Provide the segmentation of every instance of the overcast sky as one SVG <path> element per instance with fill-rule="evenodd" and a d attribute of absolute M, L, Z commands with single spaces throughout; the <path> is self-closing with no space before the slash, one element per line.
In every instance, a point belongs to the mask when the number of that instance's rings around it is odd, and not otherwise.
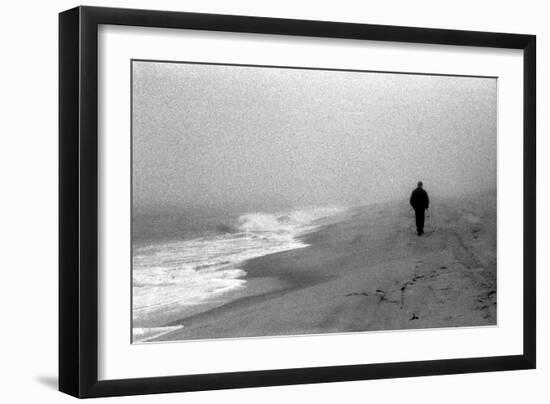
<path fill-rule="evenodd" d="M 423 180 L 426 188 L 433 195 L 450 195 L 496 188 L 496 117 L 497 83 L 496 79 L 247 67 L 141 62 L 133 62 L 133 187 L 134 203 L 136 207 L 250 205 L 270 207 L 282 205 L 295 206 L 341 203 L 363 203 L 408 197 L 418 180 Z"/>

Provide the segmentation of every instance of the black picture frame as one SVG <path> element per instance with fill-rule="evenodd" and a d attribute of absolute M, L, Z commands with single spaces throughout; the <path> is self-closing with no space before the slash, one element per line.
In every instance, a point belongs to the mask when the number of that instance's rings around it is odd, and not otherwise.
<path fill-rule="evenodd" d="M 526 35 L 300 20 L 176 12 L 86 7 L 77 7 L 59 14 L 59 390 L 80 398 L 284 385 L 495 371 L 536 368 L 536 82 L 536 36 Z M 523 353 L 519 355 L 473 358 L 290 369 L 98 381 L 98 98 L 98 28 L 100 24 L 235 32 L 350 39 L 518 49 L 523 50 L 523 120 L 524 218 L 523 249 Z"/>

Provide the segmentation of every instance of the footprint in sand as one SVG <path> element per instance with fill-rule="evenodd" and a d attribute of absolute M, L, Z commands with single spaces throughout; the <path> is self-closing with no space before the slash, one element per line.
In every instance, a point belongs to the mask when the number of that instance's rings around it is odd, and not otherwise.
<path fill-rule="evenodd" d="M 381 302 L 385 300 L 386 300 L 386 292 L 382 291 L 384 290 L 377 289 L 376 292 L 379 298 L 380 303 Z"/>

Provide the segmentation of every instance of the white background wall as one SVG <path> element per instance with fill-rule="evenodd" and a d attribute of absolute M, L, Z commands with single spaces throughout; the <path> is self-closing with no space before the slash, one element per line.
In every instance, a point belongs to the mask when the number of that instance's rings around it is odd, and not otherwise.
<path fill-rule="evenodd" d="M 24 402 L 59 403 L 72 399 L 56 391 L 57 373 L 57 13 L 80 3 L 65 0 L 56 2 L 20 1 L 4 2 L 2 9 L 1 35 L 0 90 L 1 109 L 0 120 L 0 249 L 2 256 L 0 290 L 0 400 L 7 403 Z M 550 215 L 545 207 L 550 205 L 550 185 L 545 179 L 550 166 L 544 152 L 550 145 L 547 137 L 550 121 L 545 113 L 550 107 L 549 85 L 550 57 L 550 27 L 547 10 L 543 1 L 392 1 L 314 1 L 282 0 L 266 2 L 250 0 L 112 1 L 91 1 L 86 5 L 143 8 L 327 20 L 427 27 L 526 33 L 538 35 L 538 236 L 538 370 L 314 385 L 118 398 L 109 401 L 140 403 L 163 402 L 212 403 L 220 401 L 246 403 L 267 402 L 410 402 L 435 403 L 547 401 L 550 394 L 545 385 L 550 379 L 550 323 L 548 319 L 550 277 L 547 271 L 550 259 Z"/>

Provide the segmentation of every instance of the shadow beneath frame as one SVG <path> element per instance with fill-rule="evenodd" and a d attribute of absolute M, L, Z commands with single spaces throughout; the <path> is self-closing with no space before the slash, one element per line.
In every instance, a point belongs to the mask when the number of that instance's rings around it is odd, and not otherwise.
<path fill-rule="evenodd" d="M 57 376 L 39 376 L 35 377 L 36 382 L 37 381 L 41 384 L 49 388 L 56 390 L 58 390 L 58 380 Z"/>

